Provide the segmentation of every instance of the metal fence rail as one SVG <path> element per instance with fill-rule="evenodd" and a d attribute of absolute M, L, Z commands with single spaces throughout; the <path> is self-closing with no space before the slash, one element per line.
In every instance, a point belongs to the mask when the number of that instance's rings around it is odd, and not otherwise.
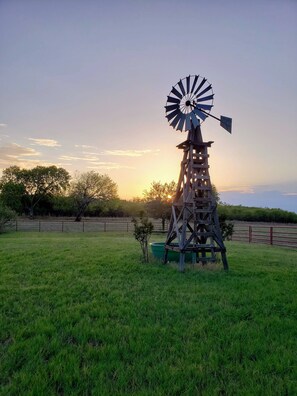
<path fill-rule="evenodd" d="M 252 243 L 259 243 L 280 246 L 293 248 L 297 249 L 297 226 L 284 226 L 276 225 L 272 226 L 264 225 L 256 224 L 258 225 L 249 225 L 239 224 L 235 223 L 234 228 L 234 233 L 231 240 Z"/>

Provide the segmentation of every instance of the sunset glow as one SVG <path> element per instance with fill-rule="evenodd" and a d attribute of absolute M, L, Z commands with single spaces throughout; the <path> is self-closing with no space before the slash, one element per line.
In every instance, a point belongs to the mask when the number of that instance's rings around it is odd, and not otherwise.
<path fill-rule="evenodd" d="M 0 8 L 0 46 L 1 50 L 0 73 L 0 171 L 12 165 L 23 167 L 54 164 L 66 168 L 71 174 L 92 170 L 109 175 L 118 185 L 120 198 L 140 197 L 153 181 L 168 182 L 178 180 L 182 151 L 175 147 L 185 139 L 187 134 L 175 131 L 166 121 L 164 106 L 173 84 L 190 74 L 202 74 L 211 84 L 215 94 L 212 114 L 218 117 L 223 114 L 234 119 L 232 136 L 222 128 L 217 121 L 209 117 L 201 126 L 204 141 L 215 141 L 209 151 L 210 174 L 224 201 L 255 204 L 258 196 L 261 205 L 275 206 L 297 211 L 297 158 L 296 109 L 297 97 L 296 74 L 297 54 L 293 49 L 297 47 L 297 2 L 259 2 L 252 4 L 241 2 L 214 3 L 188 2 L 191 12 L 185 13 L 185 4 L 173 2 L 90 2 L 87 7 L 81 2 L 43 2 L 28 1 L 24 2 L 12 1 L 2 2 Z M 208 15 L 207 20 L 200 19 L 197 26 L 197 15 Z M 171 29 L 172 26 L 186 26 L 186 29 Z M 198 49 L 193 43 L 200 37 Z M 280 112 L 279 103 L 285 103 Z"/>

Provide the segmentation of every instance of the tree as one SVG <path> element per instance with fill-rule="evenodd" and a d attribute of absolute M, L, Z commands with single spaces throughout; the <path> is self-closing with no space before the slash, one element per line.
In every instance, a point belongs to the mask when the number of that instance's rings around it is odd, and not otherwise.
<path fill-rule="evenodd" d="M 1 202 L 0 203 L 0 233 L 4 232 L 5 228 L 6 225 L 16 218 L 16 213 L 11 209 L 5 205 Z"/>
<path fill-rule="evenodd" d="M 27 201 L 29 216 L 32 218 L 34 214 L 34 210 L 36 206 L 40 201 L 42 199 L 50 197 L 54 194 L 59 193 L 68 187 L 70 178 L 69 174 L 65 169 L 54 166 L 45 167 L 41 165 L 31 169 L 22 169 L 16 166 L 12 166 L 4 170 L 3 173 L 0 184 L 1 192 L 7 183 L 12 183 L 15 185 L 21 185 L 24 189 L 24 194 Z"/>
<path fill-rule="evenodd" d="M 220 198 L 219 193 L 215 185 L 213 184 L 211 185 L 212 193 L 212 194 L 215 199 L 215 201 L 218 205 L 220 202 Z"/>
<path fill-rule="evenodd" d="M 143 194 L 144 196 L 144 200 L 146 203 L 147 211 L 150 216 L 154 218 L 161 218 L 162 222 L 162 226 L 163 232 L 165 229 L 165 223 L 166 219 L 170 219 L 171 213 L 171 207 L 172 203 L 176 190 L 177 186 L 175 182 L 173 181 L 166 183 L 157 182 L 153 181 L 149 190 L 145 190 Z"/>
<path fill-rule="evenodd" d="M 148 249 L 148 242 L 153 230 L 153 226 L 152 222 L 149 221 L 147 216 L 144 215 L 144 212 L 140 212 L 140 219 L 138 220 L 134 218 L 133 217 L 132 221 L 134 225 L 134 236 L 136 240 L 140 243 L 141 248 L 144 262 L 149 262 Z"/>
<path fill-rule="evenodd" d="M 117 198 L 117 186 L 115 182 L 108 176 L 99 174 L 93 171 L 82 173 L 77 178 L 72 184 L 71 189 L 71 196 L 73 197 L 76 204 L 77 212 L 75 221 L 80 221 L 85 211 L 90 204 L 96 200 L 101 201 L 106 201 Z"/>
<path fill-rule="evenodd" d="M 25 202 L 25 188 L 23 184 L 19 184 L 15 182 L 11 181 L 7 181 L 9 182 L 4 183 L 2 187 L 0 187 L 1 191 L 1 200 L 5 206 L 9 207 L 10 208 L 19 214 L 22 214 L 24 210 Z"/>

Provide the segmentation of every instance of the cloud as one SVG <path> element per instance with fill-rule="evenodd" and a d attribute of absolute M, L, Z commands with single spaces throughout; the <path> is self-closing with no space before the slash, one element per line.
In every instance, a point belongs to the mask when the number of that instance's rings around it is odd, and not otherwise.
<path fill-rule="evenodd" d="M 44 146 L 49 147 L 60 147 L 61 145 L 55 140 L 51 139 L 33 138 L 27 138 L 32 141 L 33 141 L 32 145 Z"/>
<path fill-rule="evenodd" d="M 42 159 L 35 157 L 40 157 L 41 154 L 33 148 L 29 147 L 24 147 L 15 143 L 11 143 L 7 145 L 0 147 L 0 169 L 6 168 L 10 166 L 16 165 L 22 168 L 30 168 L 38 165 L 49 166 L 54 164 L 50 163 L 40 160 Z"/>
<path fill-rule="evenodd" d="M 146 149 L 144 150 L 106 150 L 102 153 L 105 155 L 120 156 L 135 157 L 139 157 L 150 153 L 155 154 L 159 152 L 161 150 L 157 149 L 157 150 Z"/>
<path fill-rule="evenodd" d="M 4 128 L 8 126 L 8 125 L 4 123 L 0 123 L 0 128 Z"/>
<path fill-rule="evenodd" d="M 230 187 L 225 187 L 219 188 L 219 192 L 234 192 L 244 194 L 254 194 L 255 192 L 254 188 L 250 186 L 235 186 Z"/>
<path fill-rule="evenodd" d="M 59 157 L 60 160 L 67 161 L 77 160 L 80 161 L 95 161 L 99 158 L 97 157 L 81 157 L 75 156 L 63 155 Z"/>
<path fill-rule="evenodd" d="M 12 143 L 6 146 L 0 147 L 0 157 L 2 160 L 6 158 L 20 158 L 26 156 L 38 156 L 41 154 L 34 149 L 21 146 L 15 143 Z"/>
<path fill-rule="evenodd" d="M 86 167 L 89 169 L 103 169 L 107 170 L 120 169 L 135 169 L 135 168 L 130 166 L 122 165 L 118 163 L 108 162 L 94 162 L 96 161 L 90 163 L 91 166 Z"/>
<path fill-rule="evenodd" d="M 281 194 L 284 196 L 297 196 L 297 192 L 290 192 L 286 193 Z"/>
<path fill-rule="evenodd" d="M 88 148 L 86 149 L 90 148 L 93 149 L 91 148 L 96 149 L 97 149 L 97 147 L 89 145 L 75 145 L 76 148 Z"/>

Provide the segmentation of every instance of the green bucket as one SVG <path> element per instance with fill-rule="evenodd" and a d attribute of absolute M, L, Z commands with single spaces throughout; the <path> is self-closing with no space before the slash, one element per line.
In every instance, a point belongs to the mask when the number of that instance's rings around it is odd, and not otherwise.
<path fill-rule="evenodd" d="M 159 260 L 163 260 L 164 256 L 165 248 L 165 243 L 163 242 L 154 242 L 150 244 L 153 256 Z M 167 258 L 168 258 L 168 261 L 173 261 L 178 262 L 179 260 L 179 252 L 169 250 Z M 192 262 L 192 253 L 187 252 L 185 256 L 185 260 L 188 262 Z"/>

